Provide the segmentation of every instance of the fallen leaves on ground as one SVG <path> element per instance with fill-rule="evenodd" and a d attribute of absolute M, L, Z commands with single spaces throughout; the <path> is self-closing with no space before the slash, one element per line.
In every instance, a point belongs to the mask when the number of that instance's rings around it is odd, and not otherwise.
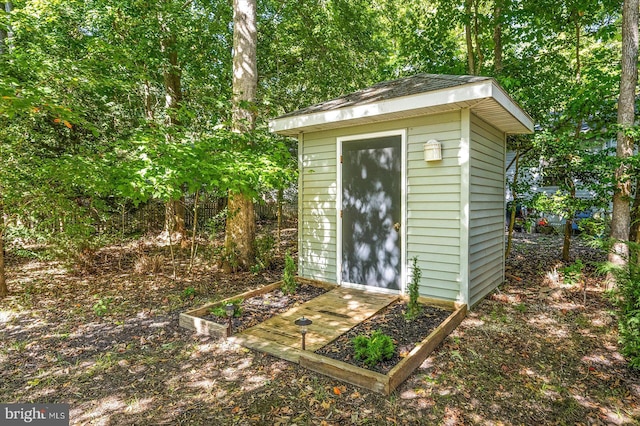
<path fill-rule="evenodd" d="M 587 302 L 583 304 L 582 288 L 564 284 L 554 272 L 567 265 L 560 262 L 560 237 L 516 234 L 513 251 L 507 262 L 509 272 L 522 280 L 507 278 L 505 284 L 470 311 L 466 319 L 389 398 L 310 372 L 300 366 L 240 347 L 229 342 L 196 335 L 178 326 L 179 313 L 212 300 L 219 300 L 281 279 L 282 258 L 278 257 L 275 270 L 253 273 L 223 274 L 203 256 L 188 275 L 188 251 L 177 249 L 178 279 L 172 280 L 170 265 L 164 264 L 159 272 L 142 274 L 133 271 L 139 252 L 136 243 L 95 252 L 91 267 L 74 272 L 54 261 L 20 258 L 9 252 L 7 258 L 11 295 L 0 302 L 0 402 L 65 402 L 71 405 L 71 424 L 149 425 L 162 424 L 268 425 L 427 424 L 635 424 L 640 422 L 640 373 L 629 369 L 618 351 L 616 323 L 600 277 L 595 274 L 595 262 L 605 257 L 574 239 L 571 253 L 572 261 L 579 257 L 586 266 Z M 294 229 L 286 231 L 281 252 L 295 252 L 296 234 Z M 170 257 L 167 247 L 144 244 L 144 255 Z"/>

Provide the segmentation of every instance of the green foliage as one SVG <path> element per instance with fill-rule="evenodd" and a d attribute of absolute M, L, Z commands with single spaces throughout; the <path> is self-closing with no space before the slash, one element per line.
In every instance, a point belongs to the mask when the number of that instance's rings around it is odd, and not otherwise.
<path fill-rule="evenodd" d="M 634 368 L 640 370 L 640 265 L 637 263 L 630 262 L 626 268 L 616 270 L 615 274 L 617 282 L 617 304 L 619 309 L 618 316 L 619 339 L 622 346 L 621 351 L 624 356 L 628 358 L 630 365 Z"/>
<path fill-rule="evenodd" d="M 566 267 L 561 268 L 561 272 L 563 276 L 563 280 L 565 284 L 572 285 L 579 283 L 582 279 L 584 266 L 583 262 L 578 258 L 574 263 Z"/>
<path fill-rule="evenodd" d="M 226 318 L 227 316 L 225 308 L 226 304 L 231 303 L 234 307 L 234 312 L 233 317 L 237 318 L 241 316 L 243 311 L 241 305 L 244 299 L 232 299 L 223 304 L 217 306 L 213 308 L 211 308 L 210 312 L 211 314 L 221 318 Z"/>
<path fill-rule="evenodd" d="M 412 270 L 413 272 L 411 281 L 408 288 L 409 294 L 409 301 L 407 305 L 407 309 L 404 315 L 406 320 L 412 320 L 418 317 L 422 311 L 422 306 L 418 303 L 419 293 L 419 288 L 421 276 L 421 271 L 418 265 L 418 259 L 416 255 L 412 260 Z"/>
<path fill-rule="evenodd" d="M 362 361 L 367 365 L 371 367 L 384 360 L 392 359 L 395 350 L 395 346 L 391 337 L 377 330 L 372 333 L 370 337 L 363 335 L 356 336 L 352 341 L 354 346 L 355 358 Z"/>
<path fill-rule="evenodd" d="M 285 254 L 285 264 L 283 274 L 283 283 L 281 289 L 284 294 L 294 294 L 297 290 L 298 284 L 295 278 L 296 273 L 297 269 L 295 262 L 293 258 L 288 251 Z"/>
<path fill-rule="evenodd" d="M 196 291 L 194 287 L 191 286 L 184 289 L 181 294 L 182 299 L 190 299 L 196 296 Z"/>
<path fill-rule="evenodd" d="M 113 299 L 112 297 L 103 297 L 99 299 L 97 295 L 93 297 L 99 300 L 92 306 L 92 308 L 96 316 L 101 317 L 107 314 L 110 310 Z"/>
<path fill-rule="evenodd" d="M 255 272 L 259 272 L 261 270 L 266 270 L 270 268 L 275 256 L 275 240 L 270 233 L 263 236 L 257 237 L 254 243 L 255 261 L 257 262 L 252 267 Z"/>
<path fill-rule="evenodd" d="M 579 229 L 582 231 L 583 235 L 600 238 L 610 234 L 610 226 L 607 220 L 603 217 L 593 217 L 591 218 L 585 218 L 580 220 L 578 224 Z"/>

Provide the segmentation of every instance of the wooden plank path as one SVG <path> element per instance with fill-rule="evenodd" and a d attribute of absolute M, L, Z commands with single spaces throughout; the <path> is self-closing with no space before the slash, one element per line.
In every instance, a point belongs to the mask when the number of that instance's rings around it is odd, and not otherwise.
<path fill-rule="evenodd" d="M 279 315 L 271 318 L 235 336 L 236 341 L 246 347 L 268 353 L 277 357 L 294 362 L 298 362 L 301 349 L 301 334 L 299 328 L 294 324 L 295 320 L 303 316 L 312 320 L 313 324 L 309 326 L 306 338 L 306 351 L 314 351 L 325 345 L 396 300 L 399 296 L 341 288 L 337 288 Z"/>

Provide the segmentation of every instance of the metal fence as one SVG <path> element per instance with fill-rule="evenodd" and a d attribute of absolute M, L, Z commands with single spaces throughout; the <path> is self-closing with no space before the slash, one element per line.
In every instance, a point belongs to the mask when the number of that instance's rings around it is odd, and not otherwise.
<path fill-rule="evenodd" d="M 115 217 L 112 222 L 111 227 L 117 227 L 120 232 L 124 230 L 126 234 L 136 233 L 159 232 L 164 228 L 165 218 L 165 202 L 154 200 L 143 205 L 126 210 L 116 223 Z M 223 228 L 226 217 L 226 200 L 222 198 L 216 198 L 198 202 L 197 223 L 197 229 L 199 233 L 210 232 Z M 278 216 L 278 202 L 260 202 L 254 204 L 256 221 L 276 221 Z M 282 207 L 282 218 L 283 226 L 294 226 L 297 220 L 297 205 L 290 202 L 283 202 Z M 193 228 L 194 216 L 194 201 L 188 199 L 185 203 L 185 226 L 188 230 Z"/>

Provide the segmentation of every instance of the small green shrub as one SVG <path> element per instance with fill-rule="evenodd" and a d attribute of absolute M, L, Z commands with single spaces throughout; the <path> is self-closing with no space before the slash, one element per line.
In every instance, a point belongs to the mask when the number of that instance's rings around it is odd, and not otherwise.
<path fill-rule="evenodd" d="M 222 318 L 226 318 L 227 316 L 225 308 L 226 304 L 231 303 L 234 307 L 234 313 L 233 317 L 241 317 L 243 309 L 242 311 L 241 305 L 244 299 L 232 299 L 225 303 L 210 309 L 211 314 Z"/>
<path fill-rule="evenodd" d="M 384 334 L 378 330 L 377 330 L 372 333 L 371 337 L 360 335 L 354 338 L 352 342 L 354 346 L 355 358 L 362 361 L 367 365 L 371 367 L 375 365 L 383 360 L 387 360 L 393 357 L 395 350 L 395 346 L 390 336 Z"/>
<path fill-rule="evenodd" d="M 408 289 L 409 291 L 409 301 L 407 305 L 407 309 L 404 315 L 406 320 L 412 320 L 418 317 L 422 311 L 422 306 L 418 303 L 419 293 L 419 287 L 421 276 L 421 271 L 418 266 L 418 259 L 416 255 L 412 260 L 412 267 L 413 273 L 411 282 Z"/>
<path fill-rule="evenodd" d="M 110 305 L 113 303 L 113 298 L 109 297 L 102 297 L 104 298 L 99 298 L 92 308 L 96 316 L 101 317 L 108 313 L 110 309 Z M 97 297 L 97 295 L 93 297 Z"/>
<path fill-rule="evenodd" d="M 190 299 L 196 296 L 196 291 L 194 287 L 187 287 L 182 291 L 181 296 L 184 299 Z"/>
<path fill-rule="evenodd" d="M 296 270 L 297 268 L 295 262 L 287 250 L 285 257 L 285 263 L 283 275 L 283 283 L 281 289 L 284 294 L 294 294 L 297 290 L 298 284 L 295 278 Z"/>
<path fill-rule="evenodd" d="M 577 259 L 573 264 L 563 268 L 561 270 L 563 276 L 563 280 L 566 284 L 571 285 L 576 284 L 581 281 L 583 275 L 583 271 L 584 265 L 580 259 Z"/>
<path fill-rule="evenodd" d="M 622 346 L 621 352 L 629 361 L 630 366 L 640 370 L 640 266 L 636 263 L 630 262 L 626 268 L 616 271 L 617 285 L 617 293 L 618 317 L 619 339 Z"/>

